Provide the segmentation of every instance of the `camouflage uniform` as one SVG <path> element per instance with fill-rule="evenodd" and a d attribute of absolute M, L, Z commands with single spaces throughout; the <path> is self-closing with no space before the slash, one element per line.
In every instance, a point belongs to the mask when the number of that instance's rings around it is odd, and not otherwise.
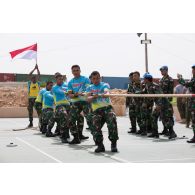
<path fill-rule="evenodd" d="M 152 111 L 154 104 L 154 100 L 151 98 L 143 98 L 141 106 L 141 119 L 140 128 L 141 132 L 139 133 L 149 133 L 151 132 L 152 124 Z M 142 92 L 140 93 L 146 94 L 149 92 L 146 90 L 146 86 L 143 82 L 142 87 Z"/>
<path fill-rule="evenodd" d="M 42 125 L 44 126 L 48 126 L 50 120 L 51 121 L 52 121 L 54 117 L 54 110 L 51 108 L 46 108 L 42 110 Z M 54 128 L 53 127 L 50 123 L 50 129 Z"/>
<path fill-rule="evenodd" d="M 37 82 L 33 84 L 31 81 L 28 81 L 28 106 L 27 108 L 29 116 L 29 121 L 32 122 L 33 120 L 33 107 L 35 107 L 35 103 L 38 93 L 38 92 L 40 89 L 40 82 Z M 31 84 L 33 85 L 37 85 L 34 87 L 32 87 L 33 90 L 34 88 L 37 89 L 37 95 L 33 94 L 33 95 L 29 92 L 31 92 Z M 41 112 L 39 108 L 37 112 L 37 113 L 39 117 Z"/>
<path fill-rule="evenodd" d="M 164 95 L 165 94 L 173 94 L 174 92 L 174 82 L 172 78 L 168 75 L 166 76 L 165 76 L 160 80 L 159 85 Z M 172 97 L 168 98 L 168 99 L 170 103 L 168 108 L 170 116 L 169 117 L 169 118 L 173 118 L 173 107 L 171 103 L 171 102 L 173 98 Z M 164 127 L 165 132 L 167 130 L 167 126 L 166 122 L 167 123 L 165 119 L 163 117 L 167 114 L 161 113 L 162 122 Z M 165 102 L 167 101 L 165 100 L 164 100 Z M 163 113 L 163 110 L 162 111 Z"/>
<path fill-rule="evenodd" d="M 29 98 L 28 101 L 28 108 L 27 106 L 29 117 L 29 121 L 33 121 L 33 106 L 34 108 L 36 98 Z"/>
<path fill-rule="evenodd" d="M 60 129 L 60 134 L 63 136 L 61 137 L 66 137 L 67 139 L 69 130 L 71 124 L 70 123 L 70 119 L 69 115 L 70 111 L 70 105 L 59 105 L 57 106 L 56 107 L 55 112 L 52 118 L 51 117 L 48 124 L 48 128 L 50 131 L 53 127 L 56 121 L 57 121 Z"/>
<path fill-rule="evenodd" d="M 168 99 L 169 98 L 152 98 L 155 103 L 160 109 L 155 108 L 152 113 L 152 132 L 154 135 L 158 135 L 158 119 L 160 115 L 162 117 L 162 121 L 166 128 L 170 130 L 171 131 L 170 133 L 174 132 L 173 131 L 174 122 L 173 117 L 173 110 Z M 162 91 L 159 85 L 155 83 L 151 82 L 153 83 L 150 83 L 146 84 L 146 90 L 148 94 L 161 94 L 162 92 Z"/>
<path fill-rule="evenodd" d="M 85 117 L 88 122 L 89 127 L 91 127 L 91 122 L 92 124 L 90 112 L 90 107 L 88 103 L 89 102 L 83 101 L 78 101 L 80 102 L 76 102 L 72 103 L 70 114 L 71 126 L 70 130 L 72 135 L 79 133 L 81 136 L 83 129 L 84 125 L 84 116 L 85 116 Z M 81 114 L 82 110 L 84 115 Z"/>
<path fill-rule="evenodd" d="M 135 105 L 133 101 L 133 98 L 129 97 L 127 99 L 127 104 L 129 107 L 129 117 L 131 125 L 132 130 L 136 131 L 136 118 Z M 127 93 L 132 94 L 130 93 L 134 93 L 133 86 L 133 82 L 132 82 L 128 84 L 128 88 Z"/>
<path fill-rule="evenodd" d="M 104 124 L 107 123 L 108 131 L 109 131 L 109 135 L 108 137 L 111 142 L 114 142 L 118 140 L 119 138 L 118 136 L 117 121 L 115 113 L 113 111 L 112 106 L 110 106 L 106 107 L 100 108 L 94 111 L 93 114 L 92 118 L 93 120 L 93 126 L 94 130 L 93 133 L 94 141 L 97 143 L 101 143 L 103 140 L 103 136 L 102 131 L 101 129 Z"/>
<path fill-rule="evenodd" d="M 190 93 L 195 94 L 195 77 L 193 77 L 190 81 L 186 82 L 183 78 L 179 79 L 179 83 L 183 85 L 187 88 L 188 88 Z M 194 134 L 194 138 L 195 136 L 195 98 L 190 98 L 189 101 L 189 105 L 191 113 L 192 126 Z"/>
<path fill-rule="evenodd" d="M 134 107 L 134 111 L 132 110 L 131 113 L 132 129 L 135 129 L 136 131 L 136 121 L 141 129 L 141 107 L 143 99 L 141 98 L 132 98 L 132 102 L 133 106 L 132 108 Z M 135 83 L 137 82 L 133 82 L 132 91 L 135 94 L 140 94 L 142 89 L 142 85 L 140 80 L 139 82 Z"/>
<path fill-rule="evenodd" d="M 42 103 L 38 102 L 35 102 L 34 106 L 38 116 L 39 120 L 39 127 L 41 127 L 42 121 Z"/>

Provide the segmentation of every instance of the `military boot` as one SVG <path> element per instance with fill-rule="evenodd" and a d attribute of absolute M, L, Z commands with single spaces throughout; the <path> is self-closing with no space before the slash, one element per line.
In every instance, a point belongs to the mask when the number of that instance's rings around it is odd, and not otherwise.
<path fill-rule="evenodd" d="M 46 137 L 55 137 L 55 135 L 51 132 L 52 131 L 48 129 L 46 133 Z"/>
<path fill-rule="evenodd" d="M 78 134 L 74 134 L 73 137 L 74 137 L 72 141 L 68 143 L 71 144 L 80 144 L 81 143 L 79 138 Z"/>
<path fill-rule="evenodd" d="M 33 127 L 33 121 L 30 121 L 29 125 L 26 127 L 29 128 Z"/>
<path fill-rule="evenodd" d="M 169 130 L 169 139 L 173 139 L 177 137 L 177 136 L 174 130 L 173 131 L 173 127 L 172 126 Z"/>
<path fill-rule="evenodd" d="M 159 132 L 159 135 L 169 136 L 169 133 L 167 128 L 165 126 L 163 130 L 160 134 Z"/>
<path fill-rule="evenodd" d="M 85 140 L 90 138 L 88 136 L 84 136 L 81 131 L 80 133 L 79 131 L 79 139 L 81 140 Z"/>
<path fill-rule="evenodd" d="M 101 143 L 98 143 L 98 147 L 95 149 L 95 153 L 105 152 L 105 148 L 103 144 L 103 142 L 99 142 Z"/>
<path fill-rule="evenodd" d="M 117 142 L 116 141 L 112 141 L 111 146 L 111 152 L 118 152 L 117 146 Z"/>
<path fill-rule="evenodd" d="M 42 134 L 45 134 L 47 131 L 47 127 L 48 126 L 44 125 L 42 127 Z"/>

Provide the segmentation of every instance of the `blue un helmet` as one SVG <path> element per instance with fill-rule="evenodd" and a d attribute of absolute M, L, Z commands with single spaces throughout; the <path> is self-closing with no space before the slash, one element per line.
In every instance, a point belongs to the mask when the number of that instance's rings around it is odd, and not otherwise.
<path fill-rule="evenodd" d="M 149 73 L 148 72 L 144 74 L 143 77 L 145 79 L 152 79 L 154 77 Z"/>
<path fill-rule="evenodd" d="M 166 70 L 167 72 L 168 70 L 168 66 L 164 65 L 166 66 L 162 66 L 160 69 L 160 71 Z"/>

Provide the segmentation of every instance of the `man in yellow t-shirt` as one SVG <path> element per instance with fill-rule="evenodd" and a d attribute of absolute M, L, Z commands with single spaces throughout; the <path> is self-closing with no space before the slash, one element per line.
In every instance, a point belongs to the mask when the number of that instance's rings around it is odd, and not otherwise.
<path fill-rule="evenodd" d="M 35 101 L 37 97 L 40 90 L 40 81 L 39 83 L 40 77 L 40 73 L 37 63 L 35 67 L 29 74 L 28 89 L 28 108 L 29 118 L 30 124 L 29 122 L 28 128 L 33 127 L 33 108 L 35 104 Z M 38 76 L 34 75 L 31 74 L 33 74 L 36 69 L 37 71 Z M 37 112 L 39 116 L 39 112 L 37 110 Z"/>

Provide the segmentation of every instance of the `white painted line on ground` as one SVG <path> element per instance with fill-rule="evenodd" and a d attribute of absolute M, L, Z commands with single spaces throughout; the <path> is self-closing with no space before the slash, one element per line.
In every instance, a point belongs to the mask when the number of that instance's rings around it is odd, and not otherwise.
<path fill-rule="evenodd" d="M 157 160 L 153 159 L 155 160 L 150 160 L 138 161 L 134 161 L 131 163 L 145 163 L 150 162 L 150 163 L 154 162 L 158 162 L 171 161 L 180 161 L 191 160 L 195 160 L 195 158 L 182 158 L 180 159 L 155 159 Z"/>
<path fill-rule="evenodd" d="M 24 143 L 35 150 L 41 153 L 51 159 L 57 162 L 58 163 L 63 163 L 63 162 L 50 155 L 36 147 L 36 146 L 33 145 L 28 142 L 27 142 L 24 140 L 18 137 L 16 137 L 16 139 Z"/>
<path fill-rule="evenodd" d="M 124 163 L 132 163 L 129 161 L 124 159 L 114 156 L 104 153 L 99 153 L 103 156 L 119 162 Z M 95 152 L 91 149 L 88 149 L 88 148 L 81 145 L 80 145 L 82 148 L 89 152 Z"/>

